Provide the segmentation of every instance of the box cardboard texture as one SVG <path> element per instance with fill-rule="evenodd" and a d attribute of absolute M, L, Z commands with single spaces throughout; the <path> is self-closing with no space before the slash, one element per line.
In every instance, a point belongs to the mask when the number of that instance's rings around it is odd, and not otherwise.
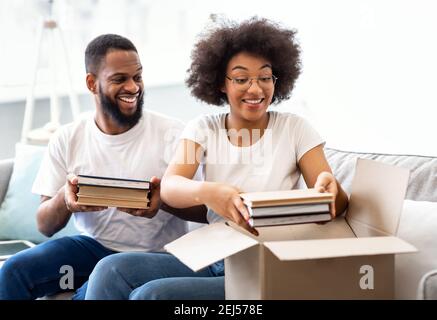
<path fill-rule="evenodd" d="M 226 222 L 215 223 L 193 231 L 166 245 L 165 249 L 193 270 L 197 271 L 221 259 L 225 259 L 225 289 L 226 299 L 394 299 L 394 264 L 395 254 L 415 252 L 416 248 L 395 236 L 397 231 L 409 176 L 408 170 L 370 160 L 358 159 L 352 189 L 348 211 L 345 215 L 323 225 L 312 224 L 266 227 L 258 228 L 259 236 L 255 237 L 232 223 Z"/>

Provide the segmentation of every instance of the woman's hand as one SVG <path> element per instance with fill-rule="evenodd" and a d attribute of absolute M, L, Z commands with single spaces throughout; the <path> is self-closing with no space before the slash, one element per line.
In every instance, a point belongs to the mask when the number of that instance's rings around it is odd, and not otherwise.
<path fill-rule="evenodd" d="M 320 173 L 317 178 L 314 188 L 318 191 L 323 193 L 326 192 L 332 193 L 334 195 L 334 199 L 332 203 L 330 205 L 330 210 L 332 218 L 333 220 L 336 216 L 335 202 L 338 192 L 337 182 L 334 176 L 330 173 L 325 171 Z"/>
<path fill-rule="evenodd" d="M 221 183 L 208 182 L 204 182 L 202 194 L 205 196 L 202 202 L 216 213 L 223 217 L 224 219 L 229 220 L 257 236 L 258 232 L 247 223 L 250 217 L 248 211 L 239 194 L 240 190 L 236 187 Z"/>

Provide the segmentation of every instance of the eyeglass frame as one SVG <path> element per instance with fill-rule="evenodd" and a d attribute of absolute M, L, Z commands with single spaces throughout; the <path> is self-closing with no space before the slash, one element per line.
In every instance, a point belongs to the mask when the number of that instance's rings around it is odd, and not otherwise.
<path fill-rule="evenodd" d="M 252 84 L 254 79 L 256 79 L 257 83 L 258 86 L 261 87 L 258 82 L 260 78 L 263 78 L 259 76 L 257 77 L 247 77 L 247 78 L 249 81 L 249 85 L 247 89 L 242 90 L 240 91 L 245 91 L 249 90 Z M 225 79 L 226 78 L 231 81 L 234 85 L 238 85 L 235 81 L 235 80 L 237 77 L 232 78 L 227 75 L 225 75 Z M 271 77 L 273 80 L 273 87 L 274 87 L 278 79 L 279 78 L 272 74 Z"/>

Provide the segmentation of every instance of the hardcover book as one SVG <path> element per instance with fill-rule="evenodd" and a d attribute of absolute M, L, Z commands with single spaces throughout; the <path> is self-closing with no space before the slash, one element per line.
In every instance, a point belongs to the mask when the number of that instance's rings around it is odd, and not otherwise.
<path fill-rule="evenodd" d="M 150 182 L 146 180 L 124 179 L 98 176 L 82 175 L 78 175 L 78 185 L 89 185 L 93 186 L 112 187 L 125 188 L 138 189 L 150 189 Z"/>
<path fill-rule="evenodd" d="M 331 221 L 330 206 L 334 199 L 333 194 L 329 193 L 321 193 L 314 189 L 301 189 L 299 190 L 289 190 L 243 193 L 240 195 L 248 209 L 250 217 L 249 224 L 253 227 L 281 225 L 322 222 Z"/>
<path fill-rule="evenodd" d="M 84 175 L 78 175 L 78 203 L 82 205 L 95 206 L 144 209 L 148 208 L 149 202 L 150 182 L 146 180 L 141 180 L 125 179 L 105 177 Z"/>

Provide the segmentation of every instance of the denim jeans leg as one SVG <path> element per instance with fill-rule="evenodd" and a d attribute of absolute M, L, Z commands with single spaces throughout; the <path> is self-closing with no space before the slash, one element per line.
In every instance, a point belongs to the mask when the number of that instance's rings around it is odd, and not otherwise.
<path fill-rule="evenodd" d="M 95 240 L 86 236 L 71 236 L 47 241 L 27 250 L 21 252 L 8 259 L 0 269 L 0 299 L 5 299 L 9 300 L 16 299 L 21 300 L 32 299 L 69 290 L 61 287 L 60 280 L 66 274 L 61 272 L 61 266 L 71 266 L 73 273 L 73 286 L 75 290 L 85 283 L 97 262 L 102 258 L 115 252 L 104 247 Z"/>
<path fill-rule="evenodd" d="M 96 266 L 90 277 L 87 290 L 86 299 L 97 300 L 109 299 L 128 300 L 133 290 L 153 280 L 165 278 L 182 277 L 209 277 L 213 276 L 212 272 L 207 268 L 197 272 L 191 270 L 172 255 L 165 253 L 119 253 L 102 259 Z"/>
<path fill-rule="evenodd" d="M 130 300 L 225 300 L 224 276 L 212 276 L 210 277 L 189 277 L 167 278 L 153 280 L 134 290 L 130 296 Z"/>

